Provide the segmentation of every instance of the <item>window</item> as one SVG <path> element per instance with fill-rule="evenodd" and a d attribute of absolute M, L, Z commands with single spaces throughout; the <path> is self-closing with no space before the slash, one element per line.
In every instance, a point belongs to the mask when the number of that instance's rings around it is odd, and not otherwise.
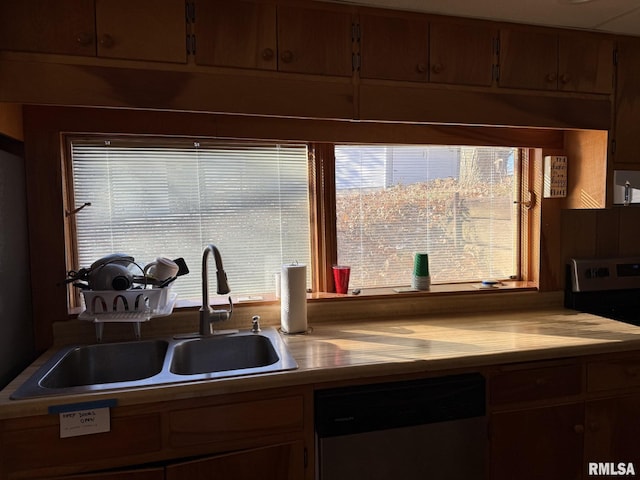
<path fill-rule="evenodd" d="M 487 278 L 505 279 L 518 275 L 518 209 L 514 205 L 518 192 L 518 149 L 511 148 L 454 146 L 340 145 L 335 147 L 336 217 L 338 263 L 351 265 L 351 285 L 355 287 L 374 287 L 408 285 L 411 278 L 414 253 L 428 253 L 432 283 L 476 281 Z"/>
<path fill-rule="evenodd" d="M 85 267 L 106 254 L 117 252 L 130 253 L 142 266 L 161 254 L 170 258 L 183 257 L 192 272 L 174 283 L 180 299 L 199 300 L 201 295 L 201 258 L 204 247 L 211 242 L 220 249 L 233 295 L 274 292 L 274 273 L 280 271 L 282 264 L 294 261 L 310 264 L 310 235 L 307 146 L 302 144 L 241 143 L 186 139 L 174 140 L 145 138 L 136 142 L 123 138 L 106 140 L 93 137 L 70 139 L 72 189 L 72 205 L 92 204 L 72 216 L 73 268 Z"/>
<path fill-rule="evenodd" d="M 519 198 L 520 150 L 511 147 L 396 145 L 327 145 L 329 162 L 322 168 L 332 169 L 335 156 L 335 193 L 336 235 L 325 235 L 310 212 L 309 146 L 305 144 L 154 137 L 116 137 L 109 139 L 98 135 L 69 138 L 68 205 L 92 204 L 69 217 L 69 268 L 85 267 L 104 255 L 118 251 L 132 255 L 142 266 L 160 255 L 185 259 L 192 273 L 174 283 L 180 299 L 199 301 L 201 294 L 201 257 L 204 246 L 211 242 L 220 249 L 233 295 L 254 296 L 274 292 L 274 273 L 279 272 L 282 264 L 296 261 L 307 264 L 308 286 L 313 276 L 312 267 L 323 268 L 312 256 L 312 231 L 328 249 L 337 252 L 338 263 L 351 265 L 351 286 L 355 288 L 389 287 L 410 285 L 414 253 L 428 252 L 432 283 L 476 282 L 486 278 L 519 278 L 520 209 L 513 202 Z M 334 212 L 331 207 L 319 213 Z"/>

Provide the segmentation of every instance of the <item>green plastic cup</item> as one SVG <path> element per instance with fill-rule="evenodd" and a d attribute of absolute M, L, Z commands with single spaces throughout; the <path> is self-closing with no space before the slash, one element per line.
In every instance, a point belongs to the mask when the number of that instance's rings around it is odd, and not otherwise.
<path fill-rule="evenodd" d="M 428 254 L 424 253 L 416 253 L 414 260 L 414 268 L 413 272 L 414 276 L 421 277 L 425 277 L 430 276 L 429 271 Z"/>

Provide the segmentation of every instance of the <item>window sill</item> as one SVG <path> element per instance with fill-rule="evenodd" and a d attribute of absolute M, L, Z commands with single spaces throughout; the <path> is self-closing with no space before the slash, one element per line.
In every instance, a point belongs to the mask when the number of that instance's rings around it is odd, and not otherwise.
<path fill-rule="evenodd" d="M 358 290 L 350 289 L 349 294 L 340 294 L 328 292 L 307 293 L 307 299 L 309 303 L 358 299 L 367 300 L 400 297 L 444 296 L 466 294 L 484 294 L 500 292 L 512 292 L 537 291 L 537 284 L 533 282 L 519 281 L 506 281 L 495 287 L 483 287 L 479 282 L 473 283 L 461 283 L 432 285 L 429 290 L 420 291 L 411 289 L 407 286 L 401 287 L 365 288 Z M 232 296 L 234 305 L 267 305 L 276 303 L 280 300 L 272 293 L 258 295 Z M 200 302 L 193 300 L 177 300 L 176 309 L 200 308 Z M 228 304 L 222 295 L 212 300 L 212 306 L 218 306 L 223 307 Z"/>
<path fill-rule="evenodd" d="M 317 292 L 307 294 L 308 303 L 359 300 L 379 300 L 408 297 L 413 298 L 417 297 L 450 296 L 465 294 L 485 294 L 514 292 L 537 291 L 537 284 L 533 282 L 519 281 L 506 281 L 497 286 L 484 287 L 479 283 L 461 283 L 432 285 L 429 290 L 420 291 L 412 290 L 408 287 L 363 288 L 356 294 L 352 288 L 347 295 L 328 292 Z M 256 295 L 232 296 L 234 306 L 255 306 L 276 304 L 280 300 L 272 293 Z M 193 300 L 177 299 L 175 309 L 177 311 L 184 311 L 200 309 L 201 304 L 200 300 Z M 212 307 L 223 307 L 228 304 L 224 296 L 218 296 L 212 300 Z M 69 318 L 75 318 L 82 312 L 82 308 L 74 308 L 69 310 Z M 399 292 L 395 290 L 403 290 Z"/>

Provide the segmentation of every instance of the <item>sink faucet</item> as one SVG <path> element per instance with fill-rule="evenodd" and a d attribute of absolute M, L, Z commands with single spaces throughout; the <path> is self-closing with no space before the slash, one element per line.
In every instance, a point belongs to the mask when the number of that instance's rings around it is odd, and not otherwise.
<path fill-rule="evenodd" d="M 202 305 L 199 311 L 199 334 L 203 336 L 214 334 L 213 323 L 230 319 L 232 314 L 233 308 L 231 297 L 229 295 L 229 310 L 216 310 L 212 309 L 209 303 L 208 280 L 208 261 L 209 253 L 213 254 L 216 266 L 217 290 L 217 294 L 226 294 L 231 292 L 227 282 L 227 277 L 223 268 L 222 259 L 219 250 L 214 245 L 210 244 L 204 250 L 202 260 Z"/>

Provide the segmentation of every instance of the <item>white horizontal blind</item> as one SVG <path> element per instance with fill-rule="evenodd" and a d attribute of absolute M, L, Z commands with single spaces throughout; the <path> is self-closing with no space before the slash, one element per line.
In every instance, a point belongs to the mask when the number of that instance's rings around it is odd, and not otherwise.
<path fill-rule="evenodd" d="M 310 263 L 310 233 L 308 187 L 307 145 L 191 141 L 160 144 L 161 140 L 148 139 L 134 143 L 119 141 L 89 141 L 83 140 L 72 141 L 72 165 L 75 206 L 88 201 L 92 204 L 75 215 L 79 264 L 75 268 L 86 267 L 105 254 L 120 252 L 131 254 L 142 267 L 158 256 L 185 259 L 191 273 L 175 281 L 174 288 L 181 299 L 201 299 L 201 260 L 204 247 L 211 242 L 220 250 L 232 295 L 275 292 L 274 273 L 279 272 L 282 264 L 295 261 Z M 210 261 L 211 295 L 215 296 L 215 269 Z"/>
<path fill-rule="evenodd" d="M 411 283 L 414 253 L 429 253 L 431 283 L 469 282 L 490 278 L 506 279 L 517 273 L 517 209 L 514 205 L 516 189 L 514 172 L 518 161 L 518 149 L 512 148 L 450 146 L 351 145 L 336 146 L 336 197 L 338 260 L 340 264 L 351 265 L 351 286 L 358 287 L 406 286 Z"/>

